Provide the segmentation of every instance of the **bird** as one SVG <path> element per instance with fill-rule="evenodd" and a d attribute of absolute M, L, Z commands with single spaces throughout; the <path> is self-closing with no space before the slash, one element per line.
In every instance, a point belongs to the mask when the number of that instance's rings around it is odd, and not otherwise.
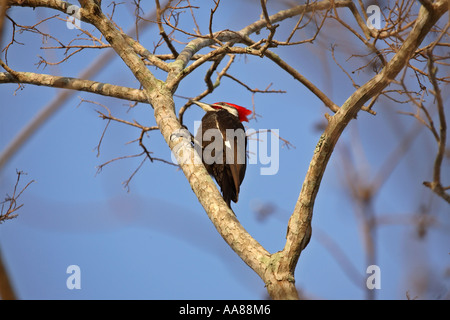
<path fill-rule="evenodd" d="M 201 152 L 202 161 L 210 175 L 214 177 L 221 190 L 223 199 L 231 209 L 231 201 L 238 203 L 240 187 L 244 179 L 247 165 L 246 156 L 247 139 L 242 122 L 248 122 L 248 117 L 253 112 L 239 105 L 226 102 L 220 102 L 209 104 L 193 100 L 192 102 L 201 107 L 206 113 L 203 117 L 199 128 L 194 139 L 194 143 L 198 146 L 197 150 Z"/>

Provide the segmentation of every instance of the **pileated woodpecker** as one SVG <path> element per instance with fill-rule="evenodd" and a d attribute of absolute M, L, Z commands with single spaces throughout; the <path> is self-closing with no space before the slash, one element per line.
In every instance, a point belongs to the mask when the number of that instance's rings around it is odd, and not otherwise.
<path fill-rule="evenodd" d="M 202 152 L 201 156 L 208 173 L 214 177 L 221 189 L 224 200 L 231 209 L 230 202 L 237 202 L 241 183 L 244 179 L 246 168 L 246 150 L 247 140 L 242 122 L 248 122 L 247 116 L 253 112 L 245 108 L 234 104 L 223 102 L 208 104 L 196 101 L 191 101 L 203 109 L 206 113 L 202 119 L 201 126 L 197 132 L 195 140 L 200 143 Z"/>

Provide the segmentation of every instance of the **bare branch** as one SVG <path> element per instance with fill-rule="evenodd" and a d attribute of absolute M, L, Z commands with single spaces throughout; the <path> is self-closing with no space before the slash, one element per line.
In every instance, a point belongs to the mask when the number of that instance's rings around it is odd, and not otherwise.
<path fill-rule="evenodd" d="M 0 219 L 0 224 L 6 221 L 17 217 L 19 215 L 15 212 L 23 206 L 23 204 L 18 205 L 17 201 L 22 194 L 34 180 L 32 180 L 26 184 L 27 185 L 18 192 L 18 186 L 20 179 L 21 175 L 27 175 L 22 171 L 16 171 L 17 175 L 17 179 L 14 187 L 12 196 L 7 196 L 4 201 L 0 203 L 1 204 Z M 6 204 L 10 204 L 9 205 L 5 207 Z"/>
<path fill-rule="evenodd" d="M 207 86 L 206 90 L 201 93 L 193 98 L 185 98 L 189 100 L 179 111 L 178 115 L 181 125 L 183 122 L 183 117 L 186 110 L 193 104 L 191 100 L 197 101 L 201 100 L 214 91 L 215 88 L 219 85 L 222 78 L 230 68 L 234 60 L 235 56 L 233 55 L 229 55 L 230 59 L 228 61 L 226 65 L 218 74 L 213 85 L 211 78 L 213 72 L 218 68 L 218 63 L 215 63 L 221 61 L 225 55 L 221 55 L 223 56 L 219 56 L 219 59 L 214 61 L 214 62 L 208 70 L 205 76 L 205 82 Z"/>
<path fill-rule="evenodd" d="M 390 80 L 395 78 L 398 73 L 404 68 L 413 53 L 439 18 L 447 11 L 447 1 L 438 1 L 433 15 L 426 10 L 421 9 L 413 29 L 398 52 L 386 65 L 381 72 L 363 85 L 352 94 L 333 117 L 331 117 L 325 130 L 318 142 L 301 190 L 296 206 L 288 224 L 287 240 L 284 248 L 277 257 L 277 268 L 281 275 L 282 271 L 287 279 L 292 275 L 300 254 L 309 241 L 311 233 L 311 221 L 315 199 L 326 167 L 334 147 L 345 127 L 362 107 L 366 101 L 378 93 L 385 87 L 390 84 Z"/>
<path fill-rule="evenodd" d="M 214 39 L 214 35 L 212 30 L 212 26 L 214 14 L 216 11 L 220 3 L 220 0 L 213 0 L 215 4 L 215 7 L 213 9 L 212 8 L 210 13 L 209 28 L 209 35 L 211 39 Z"/>
<path fill-rule="evenodd" d="M 231 75 L 227 73 L 226 73 L 223 75 L 233 80 L 238 83 L 244 87 L 249 91 L 253 93 L 286 93 L 286 91 L 282 90 L 269 90 L 269 89 L 272 84 L 268 84 L 270 85 L 266 88 L 267 89 L 261 90 L 257 88 L 253 89 L 238 79 Z"/>
<path fill-rule="evenodd" d="M 433 5 L 432 1 L 428 0 L 419 0 L 419 1 L 422 5 L 423 6 L 431 13 L 434 11 L 433 6 Z"/>
<path fill-rule="evenodd" d="M 435 97 L 436 101 L 440 125 L 438 145 L 438 149 L 434 164 L 433 171 L 433 182 L 424 182 L 423 184 L 428 187 L 438 195 L 450 204 L 450 194 L 445 192 L 446 188 L 443 187 L 441 183 L 441 168 L 446 146 L 446 139 L 447 127 L 445 115 L 443 102 L 440 89 L 436 79 L 437 68 L 434 66 L 433 55 L 431 49 L 428 53 L 429 56 L 428 65 L 430 80 L 433 86 L 434 91 L 433 93 Z"/>
<path fill-rule="evenodd" d="M 263 19 L 249 25 L 238 32 L 227 30 L 216 32 L 212 39 L 210 36 L 202 37 L 191 34 L 190 35 L 197 37 L 186 46 L 173 64 L 173 68 L 170 72 L 166 81 L 170 89 L 176 88 L 179 82 L 188 72 L 184 69 L 193 55 L 203 48 L 212 45 L 218 41 L 223 42 L 229 41 L 232 42 L 242 42 L 248 45 L 255 43 L 247 37 L 251 34 L 259 31 L 263 28 L 267 26 L 267 20 Z M 322 1 L 313 4 L 315 5 L 302 5 L 296 6 L 290 9 L 281 11 L 269 17 L 272 24 L 300 14 L 304 12 L 310 12 L 314 10 L 327 10 L 333 5 L 328 1 Z M 349 6 L 353 1 L 342 0 L 334 3 L 335 7 L 342 7 Z M 333 104 L 325 104 L 329 107 Z M 221 47 L 226 49 L 226 45 Z M 253 54 L 257 53 L 254 50 Z"/>
<path fill-rule="evenodd" d="M 59 109 L 68 98 L 72 96 L 73 91 L 64 90 L 59 92 L 50 103 L 41 110 L 36 117 L 29 122 L 0 154 L 0 168 L 2 168 L 5 164 L 34 132 L 39 128 Z M 115 52 L 113 50 L 109 50 L 99 56 L 79 74 L 80 79 L 91 78 L 108 64 L 114 56 Z M 26 6 L 32 7 L 41 6 L 47 6 L 65 12 L 70 3 L 55 1 L 51 3 L 48 1 L 21 1 L 9 1 L 9 5 Z M 150 54 L 146 54 L 145 50 L 141 51 L 139 47 L 132 44 L 134 50 L 162 69 L 168 71 L 165 67 L 166 63 L 160 64 L 157 58 L 153 58 Z M 148 21 L 155 16 L 155 11 L 148 13 L 145 19 L 139 21 L 138 27 L 142 28 L 149 25 Z M 136 30 L 132 27 L 126 34 L 133 34 Z M 15 33 L 15 27 L 13 24 L 13 36 Z"/>
<path fill-rule="evenodd" d="M 19 72 L 9 69 L 4 68 L 9 72 L 0 72 L 0 83 L 10 83 L 31 84 L 39 86 L 43 86 L 83 91 L 116 98 L 138 102 L 147 103 L 147 99 L 145 94 L 142 90 L 93 81 L 67 77 L 54 76 L 46 74 L 40 74 L 29 72 Z"/>
<path fill-rule="evenodd" d="M 160 31 L 160 34 L 166 43 L 168 47 L 174 56 L 177 57 L 178 53 L 165 31 L 162 25 L 162 21 L 161 17 L 163 16 L 165 11 L 168 7 L 170 4 L 170 0 L 165 7 L 161 9 L 161 6 L 159 0 L 155 0 L 156 6 L 156 10 L 157 21 L 158 27 Z"/>

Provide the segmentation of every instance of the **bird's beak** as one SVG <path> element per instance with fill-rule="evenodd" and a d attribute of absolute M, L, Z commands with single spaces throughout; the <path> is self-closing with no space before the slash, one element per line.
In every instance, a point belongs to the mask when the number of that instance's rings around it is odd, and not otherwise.
<path fill-rule="evenodd" d="M 214 111 L 215 109 L 209 104 L 204 103 L 202 102 L 191 100 L 191 102 L 201 107 L 204 111 L 208 112 L 210 111 Z"/>

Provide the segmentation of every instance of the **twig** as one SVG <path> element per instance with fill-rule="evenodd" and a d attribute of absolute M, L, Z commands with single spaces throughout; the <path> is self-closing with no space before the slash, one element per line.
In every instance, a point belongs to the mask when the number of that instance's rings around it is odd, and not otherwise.
<path fill-rule="evenodd" d="M 226 73 L 223 75 L 233 80 L 238 83 L 244 87 L 249 91 L 253 93 L 286 93 L 286 91 L 284 90 L 269 90 L 269 88 L 272 84 L 272 83 L 268 85 L 266 89 L 262 90 L 261 90 L 257 88 L 253 89 L 238 79 L 231 75 L 227 73 Z"/>
<path fill-rule="evenodd" d="M 272 130 L 270 129 L 262 129 L 254 131 L 247 135 L 247 136 L 249 139 L 252 135 L 257 134 L 264 132 L 268 132 L 272 134 L 276 137 L 283 142 L 283 143 L 282 147 L 286 146 L 287 149 L 293 148 L 295 149 L 296 147 L 291 142 L 286 139 L 283 138 L 278 134 Z"/>
<path fill-rule="evenodd" d="M 32 180 L 26 184 L 26 185 L 22 190 L 18 192 L 18 186 L 20 179 L 21 175 L 27 175 L 22 171 L 16 171 L 17 175 L 17 179 L 14 187 L 12 196 L 7 195 L 5 199 L 1 204 L 2 205 L 0 213 L 0 224 L 7 220 L 9 220 L 17 217 L 19 215 L 15 212 L 23 206 L 23 204 L 18 205 L 17 201 L 22 194 L 34 180 Z M 10 204 L 7 207 L 5 213 L 5 204 L 8 203 Z"/>
<path fill-rule="evenodd" d="M 213 9 L 212 8 L 210 13 L 209 28 L 209 35 L 211 39 L 213 39 L 215 38 L 212 30 L 213 18 L 216 11 L 217 10 L 220 3 L 220 0 L 213 0 L 215 4 L 215 7 Z"/>
<path fill-rule="evenodd" d="M 274 62 L 280 67 L 291 75 L 300 82 L 313 93 L 329 108 L 334 112 L 338 112 L 339 108 L 330 98 L 319 89 L 309 80 L 289 64 L 283 60 L 278 55 L 267 49 L 264 53 L 266 57 L 267 57 Z M 244 53 L 249 48 L 238 48 L 234 47 L 229 49 L 232 52 L 240 53 Z"/>
<path fill-rule="evenodd" d="M 212 74 L 216 69 L 218 65 L 214 62 L 208 70 L 205 76 L 205 81 L 207 85 L 206 90 L 201 93 L 193 98 L 185 98 L 189 101 L 178 111 L 178 118 L 181 124 L 183 124 L 183 118 L 184 114 L 189 107 L 193 104 L 191 100 L 197 101 L 201 100 L 214 91 L 215 88 L 219 85 L 222 78 L 225 74 L 230 68 L 234 60 L 235 55 L 229 55 L 229 59 L 226 65 L 218 74 L 213 85 L 211 78 Z M 219 58 L 223 59 L 224 55 Z"/>
<path fill-rule="evenodd" d="M 0 153 L 0 170 L 31 135 L 43 125 L 73 94 L 73 92 L 64 90 L 58 93 L 47 106 L 43 107 L 36 117 L 35 117 L 15 136 L 7 147 Z M 104 68 L 115 56 L 115 52 L 112 50 L 108 50 L 99 56 L 79 74 L 79 79 L 87 79 L 91 78 Z M 46 1 L 45 3 L 40 3 L 39 6 L 47 6 L 65 13 L 68 5 L 68 2 L 50 1 L 51 2 Z M 148 21 L 154 17 L 157 11 L 151 11 L 146 17 L 140 21 L 138 27 L 142 28 L 146 26 L 153 26 Z M 9 1 L 9 5 L 35 7 L 36 4 L 15 0 L 17 1 Z M 132 28 L 125 33 L 129 34 L 133 34 L 136 30 Z M 15 33 L 15 26 L 13 23 L 13 37 Z M 167 1 L 163 3 L 166 5 Z"/>
<path fill-rule="evenodd" d="M 168 47 L 174 56 L 177 57 L 178 53 L 174 46 L 173 46 L 172 42 L 167 35 L 162 25 L 161 18 L 164 14 L 165 11 L 170 3 L 170 0 L 168 3 L 162 10 L 161 7 L 159 0 L 155 0 L 156 6 L 156 12 L 157 22 L 160 33 L 160 34 L 166 43 Z"/>

